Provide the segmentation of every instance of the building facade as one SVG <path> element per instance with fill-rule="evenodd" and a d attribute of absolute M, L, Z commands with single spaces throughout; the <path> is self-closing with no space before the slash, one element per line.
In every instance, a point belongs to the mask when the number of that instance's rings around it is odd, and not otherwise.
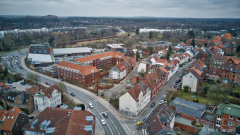
<path fill-rule="evenodd" d="M 127 74 L 127 67 L 122 63 L 120 63 L 115 66 L 110 70 L 109 71 L 109 77 L 112 79 L 122 80 Z"/>
<path fill-rule="evenodd" d="M 45 43 L 41 44 L 30 44 L 29 49 L 29 53 L 45 54 L 50 54 L 51 52 L 50 53 L 51 48 L 50 50 L 50 44 L 48 43 Z"/>
<path fill-rule="evenodd" d="M 100 71 L 95 67 L 91 65 L 84 64 L 79 62 L 69 62 L 63 61 L 59 63 L 59 64 L 54 67 L 56 72 L 56 75 L 60 78 L 65 80 L 68 79 L 75 81 L 82 84 L 90 84 L 96 81 L 96 79 L 100 78 Z"/>
<path fill-rule="evenodd" d="M 61 100 L 61 90 L 56 86 L 58 85 L 55 85 L 51 86 L 38 92 L 37 92 L 33 95 L 34 99 L 34 101 L 35 109 L 36 109 L 40 112 L 41 112 L 46 108 L 49 106 L 54 106 L 58 105 L 62 103 Z"/>

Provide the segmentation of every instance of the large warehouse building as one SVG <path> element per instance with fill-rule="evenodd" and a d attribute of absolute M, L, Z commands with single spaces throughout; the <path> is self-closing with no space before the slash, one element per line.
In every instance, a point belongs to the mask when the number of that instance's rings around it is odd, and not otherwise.
<path fill-rule="evenodd" d="M 84 47 L 80 47 L 82 48 L 67 48 L 53 49 L 53 52 L 54 56 L 67 56 L 65 55 L 70 56 L 84 55 L 88 54 L 86 55 L 90 55 L 92 51 L 92 48 Z"/>
<path fill-rule="evenodd" d="M 34 65 L 34 67 L 48 66 L 53 64 L 54 63 L 54 59 L 53 55 L 47 54 L 39 54 L 29 53 L 28 56 L 27 61 L 28 59 L 28 62 L 32 65 Z"/>

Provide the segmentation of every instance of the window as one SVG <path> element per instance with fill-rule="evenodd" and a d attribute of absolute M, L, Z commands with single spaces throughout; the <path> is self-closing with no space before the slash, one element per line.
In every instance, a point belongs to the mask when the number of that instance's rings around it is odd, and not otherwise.
<path fill-rule="evenodd" d="M 214 127 L 214 125 L 215 124 L 211 123 L 211 127 Z"/>
<path fill-rule="evenodd" d="M 228 122 L 228 126 L 232 126 L 232 122 Z"/>
<path fill-rule="evenodd" d="M 233 119 L 233 116 L 229 115 L 229 119 Z"/>
<path fill-rule="evenodd" d="M 235 119 L 238 121 L 240 121 L 240 118 Z"/>
<path fill-rule="evenodd" d="M 196 121 L 199 122 L 199 119 L 197 117 Z"/>
<path fill-rule="evenodd" d="M 206 122 L 206 125 L 209 126 L 209 122 Z"/>
<path fill-rule="evenodd" d="M 202 124 L 206 123 L 204 122 L 206 121 L 202 120 Z"/>
<path fill-rule="evenodd" d="M 189 77 L 192 78 L 192 76 Z"/>

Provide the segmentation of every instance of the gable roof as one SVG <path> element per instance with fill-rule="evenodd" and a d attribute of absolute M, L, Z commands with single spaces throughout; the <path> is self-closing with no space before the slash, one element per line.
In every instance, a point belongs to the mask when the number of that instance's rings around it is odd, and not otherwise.
<path fill-rule="evenodd" d="M 140 100 L 138 98 L 141 91 L 141 89 L 139 87 L 135 86 L 131 88 L 128 92 L 135 101 L 137 102 Z"/>
<path fill-rule="evenodd" d="M 155 116 L 151 118 L 146 120 L 146 124 L 148 128 L 147 129 L 148 133 L 155 135 L 164 135 L 162 134 L 166 135 L 169 131 L 169 129 L 161 123 L 160 119 L 156 114 Z"/>
<path fill-rule="evenodd" d="M 98 72 L 99 70 L 95 67 L 91 65 L 80 65 L 76 63 L 67 62 L 65 61 L 61 61 L 60 63 L 55 66 L 55 68 L 59 68 L 57 67 L 60 66 L 59 69 L 61 66 L 69 68 L 76 70 L 78 70 L 80 74 L 85 75 L 92 74 L 92 69 L 94 73 L 95 72 Z"/>
<path fill-rule="evenodd" d="M 27 93 L 34 94 L 40 90 L 41 89 L 37 86 L 35 84 L 33 87 L 27 89 L 25 89 L 29 92 Z"/>
<path fill-rule="evenodd" d="M 58 88 L 56 88 L 56 85 L 52 85 L 54 86 L 51 86 L 42 90 L 43 91 L 39 91 L 49 98 L 53 97 L 52 96 L 53 91 L 56 89 L 58 92 L 59 93 L 62 91 Z"/>
<path fill-rule="evenodd" d="M 16 111 L 12 109 L 5 113 L 5 119 L 3 123 L 1 128 L 0 129 L 3 130 L 7 131 L 11 131 L 14 124 L 17 118 L 19 113 L 21 113 L 18 111 L 20 110 L 15 107 Z"/>
<path fill-rule="evenodd" d="M 40 125 L 43 121 L 47 120 L 48 122 L 50 119 L 50 123 L 49 128 L 55 128 L 51 134 L 51 135 L 55 135 L 64 134 L 73 135 L 81 133 L 81 134 L 88 135 L 95 134 L 95 116 L 91 113 L 87 111 L 76 110 L 68 109 L 64 109 L 51 107 L 47 107 L 45 110 L 38 115 L 36 117 L 32 122 L 37 119 L 38 119 L 37 124 L 36 122 L 35 128 L 31 128 L 30 124 L 32 123 L 30 122 L 25 126 L 23 128 L 24 130 L 37 131 L 46 133 L 46 130 L 42 130 L 40 129 Z M 84 129 L 85 128 L 86 128 L 89 124 L 92 130 L 92 133 L 89 132 Z M 86 117 L 89 116 L 93 118 L 93 120 L 92 122 L 87 120 Z"/>
<path fill-rule="evenodd" d="M 225 38 L 226 39 L 230 39 L 234 37 L 229 33 L 225 33 L 221 38 L 221 39 Z"/>
<path fill-rule="evenodd" d="M 120 72 L 121 72 L 127 69 L 125 65 L 121 62 L 115 66 Z"/>

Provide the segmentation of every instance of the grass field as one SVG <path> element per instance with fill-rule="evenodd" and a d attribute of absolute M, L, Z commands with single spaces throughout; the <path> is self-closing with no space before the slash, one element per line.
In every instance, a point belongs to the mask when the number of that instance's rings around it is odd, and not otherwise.
<path fill-rule="evenodd" d="M 178 97 L 181 98 L 185 99 L 190 101 L 197 100 L 197 97 L 199 102 L 199 103 L 204 104 L 208 104 L 206 103 L 213 104 L 213 101 L 204 97 L 190 93 L 183 92 L 179 92 Z M 195 96 L 196 97 L 191 97 L 191 95 Z"/>

